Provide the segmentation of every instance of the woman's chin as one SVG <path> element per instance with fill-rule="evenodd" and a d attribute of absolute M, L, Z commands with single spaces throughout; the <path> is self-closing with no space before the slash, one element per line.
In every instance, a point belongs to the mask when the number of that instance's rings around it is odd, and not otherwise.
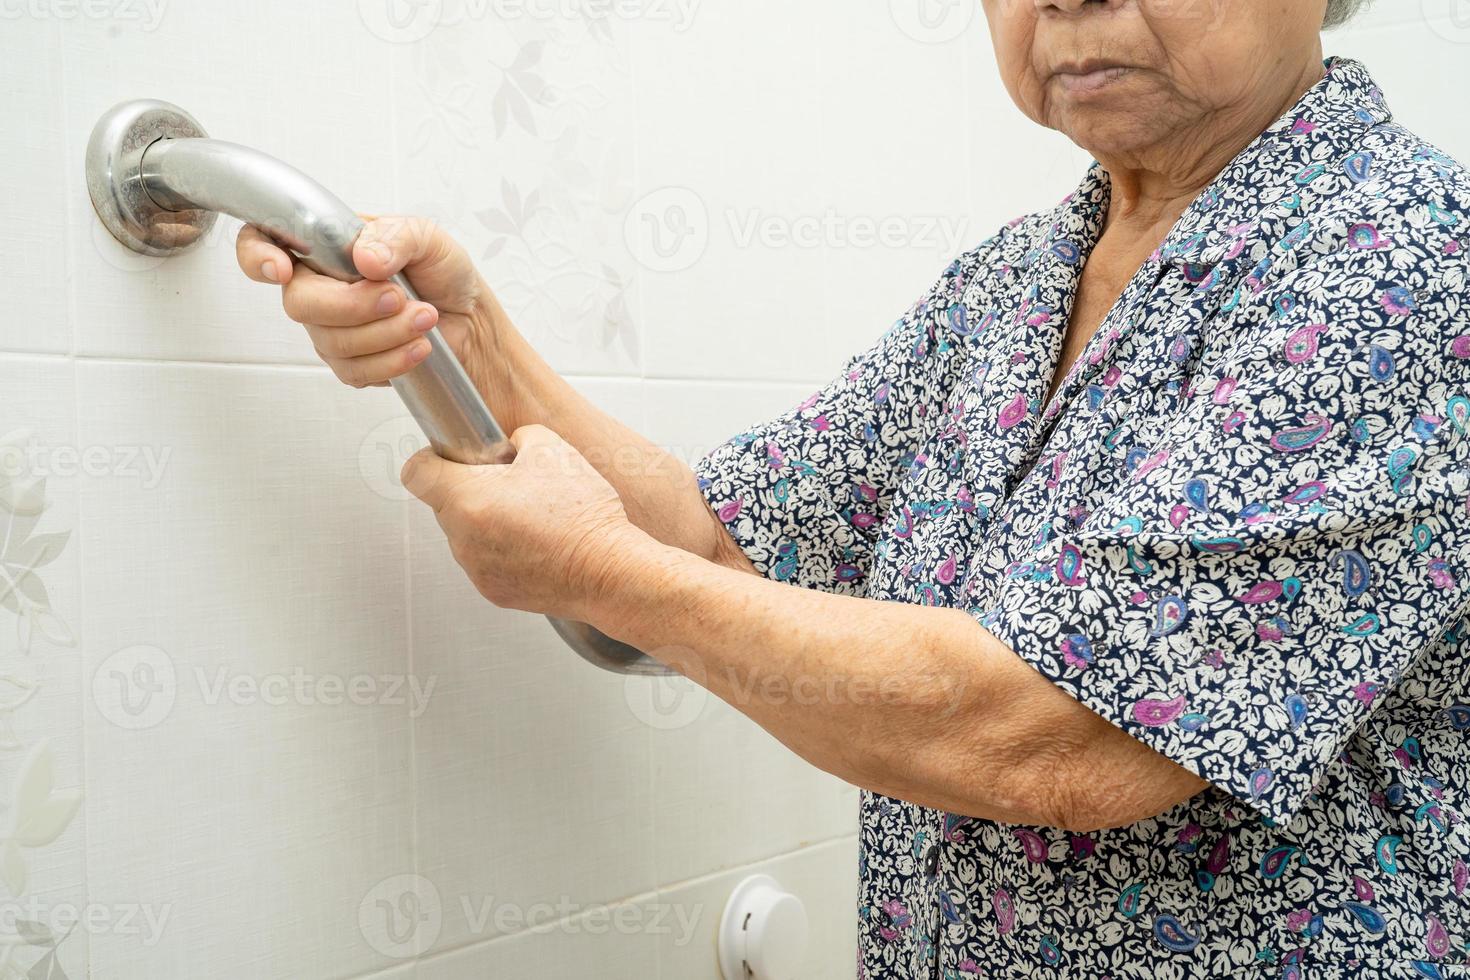
<path fill-rule="evenodd" d="M 1052 128 L 1064 134 L 1077 145 L 1105 162 L 1110 159 L 1126 159 L 1138 152 L 1166 141 L 1171 131 L 1177 131 L 1177 127 L 1168 123 L 1167 115 L 1136 100 L 1130 103 L 1093 104 L 1084 106 L 1053 104 Z"/>

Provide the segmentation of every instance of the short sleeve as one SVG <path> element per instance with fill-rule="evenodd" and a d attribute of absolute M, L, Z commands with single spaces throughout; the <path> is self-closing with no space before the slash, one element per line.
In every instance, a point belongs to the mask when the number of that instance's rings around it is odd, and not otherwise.
<path fill-rule="evenodd" d="M 773 420 L 738 435 L 697 462 L 694 469 L 705 498 L 760 573 L 772 578 L 812 589 L 862 595 L 880 525 L 903 472 L 912 462 L 924 428 L 955 386 L 963 348 L 969 338 L 976 281 L 990 275 L 994 255 L 1006 229 L 954 261 L 932 287 L 869 349 L 848 359 L 836 377 L 820 390 Z"/>
<path fill-rule="evenodd" d="M 1438 259 L 1406 264 L 1399 254 L 1302 269 L 1261 302 L 1268 308 L 1246 332 L 1222 322 L 1184 398 L 1158 417 L 1128 420 L 1136 439 L 1124 440 L 1102 456 L 1092 510 L 1015 562 L 977 615 L 982 625 L 1064 690 L 1126 732 L 1278 823 L 1297 814 L 1344 745 L 1410 666 L 1465 614 L 1467 602 L 1467 429 L 1470 413 L 1464 360 L 1455 353 L 1470 341 L 1460 268 L 1434 272 Z"/>

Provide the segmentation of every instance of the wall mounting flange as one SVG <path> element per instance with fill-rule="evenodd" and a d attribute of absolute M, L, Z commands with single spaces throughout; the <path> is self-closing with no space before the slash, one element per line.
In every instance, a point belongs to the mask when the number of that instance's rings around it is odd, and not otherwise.
<path fill-rule="evenodd" d="M 138 253 L 155 256 L 169 256 L 195 246 L 214 226 L 218 212 L 193 209 L 172 212 L 157 205 L 145 190 L 141 174 L 144 151 L 159 139 L 206 137 L 207 133 L 191 115 L 174 105 L 159 100 L 143 99 L 123 102 L 107 111 L 98 121 L 89 139 L 86 155 L 86 179 L 91 202 L 104 227 L 120 242 Z"/>

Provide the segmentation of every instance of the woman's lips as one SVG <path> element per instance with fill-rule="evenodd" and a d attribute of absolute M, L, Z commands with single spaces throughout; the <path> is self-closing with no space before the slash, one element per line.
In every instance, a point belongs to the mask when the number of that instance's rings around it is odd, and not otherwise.
<path fill-rule="evenodd" d="M 1124 65 L 1082 65 L 1080 66 L 1067 66 L 1056 70 L 1053 77 L 1066 93 L 1076 95 L 1088 95 L 1102 91 L 1134 71 L 1132 67 Z"/>

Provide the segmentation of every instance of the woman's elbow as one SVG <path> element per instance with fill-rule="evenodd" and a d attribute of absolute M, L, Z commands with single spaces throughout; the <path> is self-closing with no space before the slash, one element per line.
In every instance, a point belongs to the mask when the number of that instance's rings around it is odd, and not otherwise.
<path fill-rule="evenodd" d="M 1208 783 L 1074 701 L 1063 711 L 1035 711 L 1024 737 L 1015 742 L 1017 753 L 973 782 L 966 795 L 976 800 L 975 815 L 1026 825 L 1053 827 L 1076 833 L 1091 833 L 1128 826 L 1163 813 L 1207 788 Z"/>
<path fill-rule="evenodd" d="M 1128 826 L 1159 815 L 1203 791 L 1209 784 L 1193 773 L 1114 728 L 1120 738 L 1132 744 L 1119 746 L 1109 737 L 1063 759 L 1052 759 L 1037 768 L 1039 778 L 1028 794 L 1041 826 L 1053 826 L 1075 833 L 1092 833 Z M 1039 774 L 1050 769 L 1050 780 Z"/>

